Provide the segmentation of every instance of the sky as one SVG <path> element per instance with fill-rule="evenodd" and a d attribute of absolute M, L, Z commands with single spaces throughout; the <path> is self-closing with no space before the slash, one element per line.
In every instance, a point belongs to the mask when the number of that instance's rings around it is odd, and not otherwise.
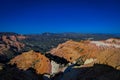
<path fill-rule="evenodd" d="M 34 33 L 53 32 L 53 33 L 70 32 L 89 33 L 120 33 L 120 0 L 0 0 L 0 32 L 13 32 L 25 34 Z"/>

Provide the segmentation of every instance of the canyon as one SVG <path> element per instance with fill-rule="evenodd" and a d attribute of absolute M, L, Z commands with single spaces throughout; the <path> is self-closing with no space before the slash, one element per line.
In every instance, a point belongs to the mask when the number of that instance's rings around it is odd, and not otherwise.
<path fill-rule="evenodd" d="M 37 44 L 38 43 L 37 42 L 42 40 L 41 38 L 37 40 L 30 38 L 30 36 L 18 35 L 19 34 L 15 35 L 1 35 L 0 42 L 0 76 L 1 74 L 0 79 L 4 80 L 4 77 L 6 77 L 10 80 L 16 80 L 14 79 L 23 80 L 25 79 L 30 80 L 79 80 L 94 80 L 92 79 L 99 80 L 119 80 L 120 76 L 120 58 L 119 60 L 120 52 L 120 39 L 118 38 L 109 38 L 101 40 L 93 40 L 89 39 L 83 40 L 82 39 L 78 41 L 78 38 L 77 40 L 65 38 L 63 39 L 66 40 L 57 44 L 53 45 L 47 49 L 43 49 L 39 46 L 35 46 L 40 44 L 42 46 L 42 42 Z M 52 34 L 44 34 L 44 36 L 48 36 L 50 38 L 51 35 L 54 35 Z M 42 52 L 36 50 L 37 49 L 46 50 Z M 9 60 L 5 61 L 6 59 L 6 55 Z M 33 40 L 36 44 L 32 44 Z M 20 77 L 19 76 L 24 76 L 24 78 Z M 49 39 L 52 41 L 55 39 Z M 11 73 L 15 74 L 13 75 L 9 74 Z M 62 40 L 63 38 L 59 39 Z M 9 56 L 13 55 L 12 56 L 12 57 Z M 28 77 L 30 76 L 31 78 Z"/>

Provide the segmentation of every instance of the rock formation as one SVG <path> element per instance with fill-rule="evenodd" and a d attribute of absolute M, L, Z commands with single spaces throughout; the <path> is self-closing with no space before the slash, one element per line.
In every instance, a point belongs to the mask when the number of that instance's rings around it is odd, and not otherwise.
<path fill-rule="evenodd" d="M 71 40 L 69 41 L 68 41 L 62 44 L 58 45 L 58 47 L 53 49 L 48 53 L 52 53 L 50 54 L 54 55 L 65 58 L 66 59 L 70 62 L 74 62 L 75 61 L 79 58 L 83 56 L 87 56 L 83 58 L 94 57 L 94 55 L 98 50 L 98 48 L 96 48 L 96 45 L 92 44 L 91 45 L 89 41 L 77 42 Z"/>
<path fill-rule="evenodd" d="M 20 55 L 17 56 L 10 61 L 10 64 L 14 65 L 15 63 L 16 65 L 19 69 L 26 70 L 30 68 L 31 68 L 35 69 L 37 74 L 46 74 L 44 73 L 50 74 L 51 72 L 51 67 L 50 60 L 40 53 L 39 53 L 32 51 L 28 51 L 30 52 L 25 52 Z"/>
<path fill-rule="evenodd" d="M 3 62 L 1 63 L 9 61 L 9 59 L 10 59 L 22 51 L 22 50 L 25 46 L 25 44 L 21 43 L 20 39 L 21 40 L 22 40 L 26 38 L 25 36 L 19 35 L 9 35 L 5 34 L 7 35 L 1 35 L 0 38 L 0 62 Z"/>
<path fill-rule="evenodd" d="M 63 44 L 59 44 L 57 48 L 54 48 L 48 52 L 44 55 L 43 55 L 40 53 L 32 51 L 22 53 L 22 54 L 17 56 L 10 61 L 11 66 L 12 65 L 16 64 L 16 66 L 20 69 L 25 71 L 31 68 L 33 68 L 36 72 L 38 74 L 46 74 L 45 78 L 49 79 L 51 74 L 52 75 L 51 79 L 56 80 L 108 80 L 112 79 L 119 80 L 120 76 L 120 48 L 119 39 L 107 39 L 109 40 L 97 41 L 89 41 L 89 40 L 77 42 L 71 40 L 64 43 Z M 69 65 L 68 63 L 69 61 Z M 65 65 L 62 65 L 63 64 Z"/>
<path fill-rule="evenodd" d="M 14 36 L 14 35 L 11 35 L 11 36 L 6 36 L 6 35 L 1 36 L 0 51 L 2 53 L 2 51 L 4 51 L 4 48 L 6 50 L 10 49 L 12 47 L 12 48 L 14 47 L 15 48 L 15 50 L 20 51 L 25 46 L 24 44 L 18 41 L 18 39 L 20 40 L 21 38 L 19 38 L 20 36 Z M 25 39 L 25 36 L 24 39 Z M 22 39 L 23 39 L 23 38 Z"/>
<path fill-rule="evenodd" d="M 65 58 L 66 59 L 70 62 L 72 63 L 77 61 L 78 59 L 82 59 L 82 61 L 83 61 L 85 65 L 82 66 L 86 67 L 85 66 L 87 67 L 89 64 L 92 65 L 95 63 L 106 64 L 114 67 L 115 68 L 120 69 L 120 57 L 119 59 L 120 53 L 120 44 L 116 44 L 120 41 L 119 39 L 114 39 L 118 42 L 113 41 L 115 42 L 109 42 L 109 40 L 103 41 L 84 41 L 76 42 L 71 40 L 57 46 L 59 47 L 53 49 L 48 53 L 52 53 L 50 54 Z"/>

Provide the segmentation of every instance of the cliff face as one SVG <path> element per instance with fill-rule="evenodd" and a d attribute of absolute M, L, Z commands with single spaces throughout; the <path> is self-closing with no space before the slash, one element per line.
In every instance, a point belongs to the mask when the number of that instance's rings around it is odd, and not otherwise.
<path fill-rule="evenodd" d="M 69 66 L 67 66 L 65 70 L 62 72 L 57 74 L 52 78 L 55 80 L 119 80 L 120 76 L 120 48 L 119 39 L 107 39 L 109 40 L 99 41 L 84 41 L 78 42 L 72 41 L 68 41 L 62 44 L 58 45 L 58 47 L 53 49 L 48 53 L 52 53 L 50 54 L 54 55 L 65 58 L 66 59 L 70 62 L 72 62 L 73 64 Z M 75 65 L 79 63 L 77 62 L 79 61 L 82 60 L 83 62 L 84 63 L 80 65 Z M 75 57 L 72 59 L 70 59 L 70 57 Z M 74 61 L 75 63 L 74 65 Z"/>
<path fill-rule="evenodd" d="M 9 61 L 9 59 L 10 59 L 16 55 L 20 52 L 22 51 L 22 50 L 25 46 L 25 44 L 21 43 L 20 40 L 22 40 L 26 38 L 25 36 L 19 35 L 9 35 L 5 34 L 7 35 L 1 35 L 0 38 L 0 62 L 3 62 L 1 63 Z"/>
<path fill-rule="evenodd" d="M 54 55 L 65 58 L 66 59 L 70 62 L 73 62 L 79 58 L 80 57 L 85 56 L 87 56 L 83 58 L 93 57 L 94 59 L 95 55 L 93 54 L 96 54 L 99 49 L 99 48 L 96 47 L 96 45 L 92 44 L 91 45 L 89 41 L 85 41 L 77 42 L 71 40 L 69 41 L 68 41 L 62 44 L 58 45 L 58 47 L 53 49 L 48 53 L 52 53 L 50 54 Z"/>
<path fill-rule="evenodd" d="M 72 63 L 77 61 L 79 58 L 82 59 L 83 63 L 84 61 L 84 66 L 83 64 L 84 68 L 86 65 L 86 67 L 90 65 L 91 66 L 95 63 L 106 64 L 114 67 L 115 68 L 120 69 L 119 66 L 120 68 L 119 64 L 120 66 L 120 46 L 119 42 L 120 40 L 118 39 L 107 39 L 109 40 L 101 41 L 84 41 L 78 42 L 72 41 L 68 41 L 62 44 L 58 45 L 58 47 L 53 49 L 48 53 L 52 53 L 50 54 L 54 55 L 65 58 L 66 59 L 70 62 L 72 62 Z"/>
<path fill-rule="evenodd" d="M 18 79 L 33 80 L 44 80 L 52 78 L 51 80 L 111 80 L 109 79 L 115 80 L 119 80 L 120 78 L 120 39 L 117 39 L 113 38 L 105 40 L 99 41 L 90 41 L 91 37 L 88 41 L 86 37 L 85 41 L 75 42 L 82 39 L 85 37 L 79 39 L 78 36 L 75 37 L 76 41 L 68 40 L 71 39 L 71 33 L 69 36 L 64 34 L 65 37 L 62 36 L 57 34 L 58 35 L 48 34 L 44 34 L 40 36 L 30 36 L 32 37 L 25 36 L 27 37 L 17 34 L 12 34 L 8 35 L 4 34 L 0 35 L 0 64 L 0 75 L 0 80 L 5 78 L 6 79 L 10 79 L 11 77 L 11 80 Z M 6 56 L 7 56 L 9 60 L 4 63 L 6 63 L 10 60 L 9 64 L 3 64 L 2 60 L 6 60 Z M 32 49 L 38 52 L 31 51 L 22 53 L 22 52 L 23 51 L 33 50 Z M 44 56 L 40 53 L 42 50 L 45 54 Z M 54 47 L 58 44 L 59 44 L 57 48 L 53 48 Z M 42 74 L 40 79 L 39 78 L 40 74 Z M 93 40 L 98 40 L 99 39 L 95 39 Z M 67 41 L 64 43 L 61 42 Z M 18 53 L 21 53 L 21 54 L 18 55 Z M 62 43 L 63 44 L 60 44 L 58 43 Z M 50 50 L 52 48 L 54 49 Z M 48 53 L 45 52 L 48 51 Z M 74 35 L 73 38 L 74 40 Z"/>
<path fill-rule="evenodd" d="M 52 74 L 51 78 L 54 80 L 88 80 L 86 79 L 93 80 L 91 79 L 100 80 L 108 80 L 112 79 L 119 80 L 120 76 L 120 48 L 119 39 L 107 39 L 109 40 L 97 41 L 84 41 L 76 42 L 71 40 L 66 42 L 62 44 L 59 44 L 57 48 L 53 48 L 52 50 L 45 54 L 45 56 L 40 53 L 32 51 L 26 52 L 23 53 L 19 55 L 12 59 L 11 60 L 9 63 L 12 65 L 16 64 L 17 67 L 25 71 L 31 69 L 29 68 L 33 68 L 36 72 L 38 74 L 44 74 L 45 76 L 45 73 L 50 74 Z M 73 64 L 64 65 L 60 64 L 62 63 L 57 60 L 64 61 L 64 58 L 66 61 L 64 62 L 68 63 L 69 62 Z M 50 75 L 46 75 L 49 76 L 50 78 Z"/>
<path fill-rule="evenodd" d="M 7 50 L 11 48 L 14 48 L 14 50 L 19 51 L 25 46 L 24 44 L 18 41 L 19 40 L 25 39 L 25 37 L 23 35 L 24 38 L 20 38 L 23 36 L 13 36 L 15 35 L 8 36 L 5 35 L 1 36 L 0 50 L 0 53 L 2 53 L 2 51 Z"/>
<path fill-rule="evenodd" d="M 47 74 L 51 73 L 51 67 L 50 60 L 43 55 L 40 54 L 42 53 L 38 53 L 33 51 L 28 51 L 30 52 L 25 52 L 20 55 L 17 56 L 10 61 L 10 64 L 13 64 L 11 65 L 16 64 L 19 69 L 26 70 L 30 68 L 31 68 L 35 69 L 37 74 L 40 74 L 49 73 Z"/>

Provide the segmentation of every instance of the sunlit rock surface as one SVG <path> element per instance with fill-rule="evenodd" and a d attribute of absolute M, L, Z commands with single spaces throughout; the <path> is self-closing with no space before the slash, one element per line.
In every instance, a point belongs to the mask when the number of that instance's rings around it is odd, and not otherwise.
<path fill-rule="evenodd" d="M 20 41 L 23 40 L 27 37 L 21 35 L 15 34 L 11 35 L 7 34 L 2 34 L 4 35 L 0 35 L 0 62 L 2 63 L 6 63 L 7 62 L 14 57 L 20 53 L 21 53 L 25 46 L 25 44 Z"/>
<path fill-rule="evenodd" d="M 57 46 L 59 47 L 53 49 L 48 53 L 52 53 L 50 54 L 65 58 L 67 60 L 72 63 L 75 61 L 77 61 L 79 58 L 82 59 L 85 65 L 83 66 L 87 65 L 86 66 L 89 64 L 93 64 L 95 63 L 106 64 L 112 66 L 115 68 L 120 69 L 119 66 L 120 68 L 119 64 L 120 66 L 120 46 L 119 42 L 120 40 L 118 39 L 107 39 L 109 40 L 99 41 L 84 41 L 76 42 L 71 40 Z"/>
<path fill-rule="evenodd" d="M 26 45 L 18 41 L 19 39 L 20 41 L 21 37 L 24 37 L 24 38 L 21 39 L 25 39 L 25 37 L 24 36 L 18 36 L 13 35 L 9 36 L 4 35 L 2 36 L 1 36 L 0 40 L 1 38 L 0 43 L 1 41 L 0 46 L 0 52 L 2 55 L 3 51 L 8 50 L 11 48 L 12 48 L 16 51 L 18 51 L 22 50 L 22 48 Z"/>
<path fill-rule="evenodd" d="M 51 67 L 50 60 L 40 53 L 39 53 L 32 51 L 28 51 L 30 52 L 25 52 L 20 55 L 17 56 L 10 61 L 10 64 L 13 64 L 11 65 L 16 64 L 19 69 L 26 70 L 30 68 L 32 68 L 36 70 L 36 73 L 41 74 L 45 74 L 46 73 L 50 74 L 51 72 Z"/>
<path fill-rule="evenodd" d="M 66 42 L 62 44 L 59 44 L 58 47 L 54 48 L 48 52 L 47 51 L 46 55 L 40 55 L 42 54 L 37 52 L 31 51 L 27 52 L 20 54 L 22 55 L 17 56 L 10 61 L 10 64 L 16 64 L 18 68 L 23 70 L 25 71 L 31 68 L 35 69 L 36 73 L 39 74 L 43 74 L 45 75 L 44 79 L 58 80 L 119 80 L 120 76 L 120 50 L 119 45 L 120 47 L 119 40 L 120 39 L 107 39 L 109 40 L 97 41 L 91 41 L 89 40 L 77 42 L 71 40 Z M 64 59 L 70 63 L 62 66 L 62 65 L 60 61 L 64 60 Z"/>

